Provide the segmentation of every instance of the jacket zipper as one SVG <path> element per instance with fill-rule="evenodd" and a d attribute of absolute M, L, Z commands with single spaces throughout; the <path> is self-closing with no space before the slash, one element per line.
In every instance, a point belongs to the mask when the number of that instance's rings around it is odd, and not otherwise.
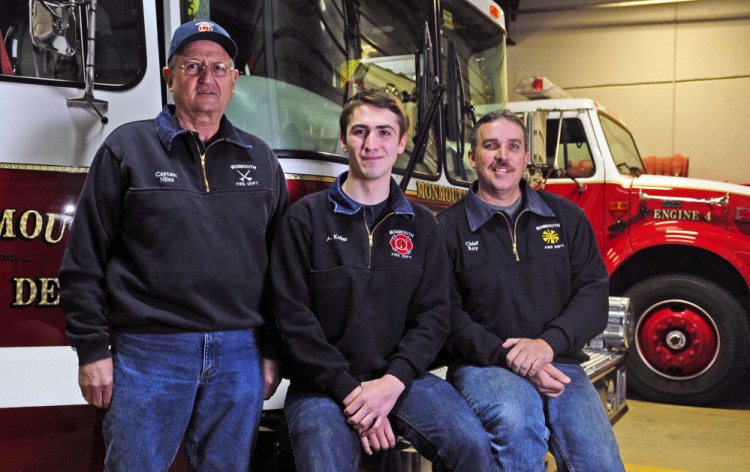
<path fill-rule="evenodd" d="M 509 221 L 507 216 L 502 212 L 498 212 L 505 220 L 508 225 L 508 230 L 511 238 L 512 244 L 512 251 L 515 258 L 516 262 L 520 262 L 520 258 L 518 253 L 517 244 L 517 224 L 522 214 L 530 211 L 526 208 L 520 212 L 515 219 L 512 226 L 513 227 L 511 232 L 511 225 Z"/>
<path fill-rule="evenodd" d="M 373 240 L 374 232 L 381 223 L 390 216 L 393 215 L 393 212 L 386 214 L 373 228 L 371 232 L 367 224 L 366 214 L 363 210 L 363 217 L 364 225 L 368 235 L 369 243 L 368 268 L 369 270 L 371 267 Z"/>
<path fill-rule="evenodd" d="M 202 171 L 205 187 L 206 193 L 211 191 L 207 176 L 206 161 L 206 155 L 209 148 L 214 144 L 221 141 L 225 141 L 223 137 L 211 143 L 201 152 L 201 146 L 194 134 L 191 133 L 196 143 L 196 145 L 200 158 Z"/>

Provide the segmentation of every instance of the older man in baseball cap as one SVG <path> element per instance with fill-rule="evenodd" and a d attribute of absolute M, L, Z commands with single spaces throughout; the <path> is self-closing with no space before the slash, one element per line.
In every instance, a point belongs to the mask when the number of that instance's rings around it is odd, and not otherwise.
<path fill-rule="evenodd" d="M 81 195 L 60 275 L 62 304 L 67 318 L 67 334 L 79 357 L 79 383 L 86 402 L 107 410 L 103 427 L 106 450 L 105 470 L 167 471 L 183 440 L 191 470 L 248 471 L 264 398 L 269 398 L 278 385 L 280 343 L 271 315 L 268 281 L 268 242 L 287 204 L 286 184 L 276 156 L 263 141 L 234 127 L 224 115 L 239 75 L 232 64 L 238 48 L 225 29 L 212 21 L 202 20 L 182 24 L 174 33 L 163 77 L 175 99 L 155 119 L 129 123 L 112 132 L 95 156 Z M 242 176 L 252 175 L 252 186 Z"/>

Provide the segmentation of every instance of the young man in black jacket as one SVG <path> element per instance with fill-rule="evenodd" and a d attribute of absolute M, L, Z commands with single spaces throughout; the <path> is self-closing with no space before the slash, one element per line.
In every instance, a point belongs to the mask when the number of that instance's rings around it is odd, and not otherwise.
<path fill-rule="evenodd" d="M 492 466 L 488 436 L 466 402 L 448 383 L 425 371 L 435 358 L 449 330 L 448 267 L 443 235 L 433 215 L 426 208 L 410 203 L 390 176 L 397 157 L 405 149 L 407 124 L 403 105 L 393 95 L 369 90 L 356 95 L 346 103 L 340 119 L 342 150 L 349 154 L 349 170 L 338 177 L 329 190 L 310 195 L 292 206 L 282 221 L 273 251 L 272 268 L 276 319 L 294 366 L 285 406 L 297 469 L 301 471 L 357 471 L 362 449 L 366 454 L 394 447 L 396 434 L 408 438 L 420 453 L 432 461 L 436 470 L 488 471 Z"/>
<path fill-rule="evenodd" d="M 552 450 L 559 470 L 594 471 L 623 471 L 619 450 L 601 400 L 579 363 L 587 359 L 581 349 L 585 343 L 603 330 L 608 320 L 608 276 L 591 228 L 582 210 L 562 197 L 533 190 L 521 176 L 528 162 L 524 123 L 509 110 L 484 115 L 475 126 L 471 140 L 470 162 L 479 177 L 465 198 L 439 215 L 452 264 L 451 279 L 452 329 L 445 346 L 456 357 L 449 370 L 449 380 L 461 391 L 490 433 L 495 459 L 502 471 L 543 471 L 546 451 Z"/>

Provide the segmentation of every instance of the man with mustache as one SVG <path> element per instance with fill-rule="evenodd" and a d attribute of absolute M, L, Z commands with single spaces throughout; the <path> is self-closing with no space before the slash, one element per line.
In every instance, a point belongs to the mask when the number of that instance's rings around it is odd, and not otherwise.
<path fill-rule="evenodd" d="M 524 471 L 544 471 L 544 457 L 550 449 L 560 471 L 620 471 L 624 470 L 615 438 L 599 396 L 579 363 L 587 359 L 581 347 L 606 327 L 608 308 L 608 274 L 599 253 L 593 231 L 582 210 L 565 198 L 532 189 L 521 176 L 529 159 L 523 121 L 505 109 L 483 116 L 473 129 L 469 159 L 478 177 L 465 198 L 439 215 L 452 265 L 451 295 L 452 325 L 445 349 L 453 356 L 447 377 L 466 398 L 490 434 L 494 458 L 501 470 Z"/>

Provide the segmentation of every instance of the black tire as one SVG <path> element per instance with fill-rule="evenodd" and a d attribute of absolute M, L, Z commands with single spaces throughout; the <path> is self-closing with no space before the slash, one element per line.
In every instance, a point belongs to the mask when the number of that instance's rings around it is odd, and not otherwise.
<path fill-rule="evenodd" d="M 744 376 L 750 363 L 750 321 L 748 315 L 737 300 L 719 285 L 696 276 L 684 274 L 672 274 L 646 279 L 630 287 L 624 295 L 631 298 L 635 316 L 634 341 L 630 351 L 628 363 L 628 385 L 638 393 L 651 400 L 659 402 L 693 405 L 702 405 L 714 402 L 725 396 Z M 686 314 L 700 320 L 699 325 L 703 327 L 704 339 L 699 339 L 698 347 L 702 341 L 715 341 L 715 349 L 704 349 L 705 353 L 711 352 L 710 361 L 697 362 L 693 372 L 685 372 L 677 364 L 677 356 L 687 359 L 689 346 L 696 341 L 687 331 L 673 323 Z M 695 356 L 694 349 L 689 354 Z"/>

